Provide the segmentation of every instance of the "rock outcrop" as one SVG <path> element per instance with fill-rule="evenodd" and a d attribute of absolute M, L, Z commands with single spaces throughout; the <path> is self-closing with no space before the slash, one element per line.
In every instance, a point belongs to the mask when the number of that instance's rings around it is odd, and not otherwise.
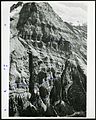
<path fill-rule="evenodd" d="M 20 2 L 16 4 L 18 5 L 14 5 L 11 7 L 10 18 L 10 77 L 9 82 L 10 96 L 17 93 L 18 94 L 22 94 L 24 93 L 21 93 L 26 91 L 31 93 L 31 100 L 33 99 L 32 95 L 34 94 L 34 84 L 38 82 L 38 75 L 41 69 L 47 74 L 46 79 L 51 79 L 47 76 L 51 76 L 52 79 L 48 89 L 47 87 L 46 87 L 49 92 L 49 94 L 51 90 L 54 85 L 54 81 L 52 82 L 53 79 L 58 79 L 61 84 L 60 97 L 67 105 L 68 103 L 68 108 L 65 107 L 61 105 L 62 102 L 57 105 L 55 109 L 63 109 L 67 111 L 71 106 L 72 111 L 70 111 L 70 115 L 71 114 L 76 111 L 77 112 L 81 111 L 86 112 L 86 93 L 87 71 L 86 73 L 87 67 L 87 43 L 86 45 L 87 39 L 87 26 L 72 26 L 72 25 L 68 23 L 63 21 L 54 11 L 50 5 L 46 2 L 39 3 L 31 2 L 33 3 L 28 3 L 22 4 L 24 3 Z M 61 116 L 68 116 L 67 112 L 62 111 L 65 113 L 57 113 Z M 43 113 L 42 116 L 44 116 L 45 115 Z M 56 94 L 54 91 L 54 95 Z M 59 108 L 57 107 L 59 104 Z"/>

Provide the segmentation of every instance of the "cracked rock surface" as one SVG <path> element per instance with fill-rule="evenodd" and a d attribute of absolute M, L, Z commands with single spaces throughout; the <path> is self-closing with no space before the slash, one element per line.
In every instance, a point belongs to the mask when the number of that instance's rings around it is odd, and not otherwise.
<path fill-rule="evenodd" d="M 87 25 L 77 26 L 73 26 L 68 23 L 63 21 L 54 11 L 50 5 L 46 2 L 37 3 L 33 2 L 29 3 L 18 2 L 18 3 L 11 6 L 10 13 L 10 62 L 9 85 L 9 116 L 28 116 L 33 117 L 40 116 L 38 117 L 46 116 L 44 117 L 69 116 L 86 116 L 86 97 L 87 67 Z"/>

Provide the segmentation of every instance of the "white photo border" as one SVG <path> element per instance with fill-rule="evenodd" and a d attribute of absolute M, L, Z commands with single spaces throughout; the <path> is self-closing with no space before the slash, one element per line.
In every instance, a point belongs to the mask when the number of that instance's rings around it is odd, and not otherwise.
<path fill-rule="evenodd" d="M 1 72 L 2 76 L 1 83 L 1 93 L 2 95 L 1 100 L 1 104 L 2 118 L 6 119 L 33 119 L 31 118 L 36 119 L 38 118 L 41 119 L 43 118 L 41 117 L 9 117 L 9 105 L 8 101 L 9 97 L 9 68 L 10 64 L 9 60 L 10 48 L 10 14 L 10 3 L 13 3 L 10 1 L 5 1 L 1 2 L 1 53 L 2 57 L 1 62 Z M 87 4 L 88 6 L 88 19 L 87 17 L 88 23 L 88 29 L 87 46 L 87 116 L 82 119 L 91 118 L 95 118 L 95 1 L 61 1 L 64 2 L 76 2 L 80 3 L 82 2 Z M 43 117 L 45 119 L 58 119 L 67 118 L 74 119 L 74 117 Z M 5 66 L 7 65 L 6 69 L 4 69 L 4 64 Z M 75 118 L 78 119 L 82 118 L 82 117 Z M 56 2 L 61 2 L 59 1 L 53 1 Z M 39 2 L 41 2 L 40 0 Z M 47 2 L 46 0 L 45 2 Z"/>

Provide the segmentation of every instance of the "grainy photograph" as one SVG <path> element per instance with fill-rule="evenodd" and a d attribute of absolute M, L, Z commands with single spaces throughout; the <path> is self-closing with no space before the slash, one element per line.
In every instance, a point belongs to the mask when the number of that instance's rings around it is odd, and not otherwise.
<path fill-rule="evenodd" d="M 79 3 L 71 2 L 71 3 L 55 1 L 53 2 L 49 1 L 43 2 L 44 1 L 38 2 L 34 2 L 16 2 L 10 6 L 10 57 L 9 80 L 9 117 L 86 117 L 86 112 L 87 76 L 87 5 L 83 3 Z"/>

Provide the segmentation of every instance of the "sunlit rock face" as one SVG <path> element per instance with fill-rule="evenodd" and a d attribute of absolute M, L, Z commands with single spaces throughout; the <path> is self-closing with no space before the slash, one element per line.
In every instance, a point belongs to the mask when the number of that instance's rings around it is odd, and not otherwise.
<path fill-rule="evenodd" d="M 31 3 L 27 3 L 23 4 L 21 1 L 20 3 L 11 7 L 10 18 L 10 80 L 9 78 L 10 84 L 10 93 L 14 90 L 18 90 L 23 91 L 27 88 L 28 89 L 30 82 L 30 69 L 32 68 L 34 72 L 33 81 L 31 84 L 35 83 L 36 76 L 39 72 L 41 68 L 45 68 L 46 72 L 49 68 L 53 68 L 55 70 L 56 76 L 62 78 L 62 83 L 63 87 L 62 98 L 66 103 L 73 107 L 75 111 L 86 111 L 86 93 L 87 63 L 87 26 L 73 26 L 67 22 L 63 22 L 63 20 L 56 14 L 52 8 L 47 2 L 37 3 L 33 2 Z M 32 57 L 30 57 L 30 52 L 31 50 Z M 17 83 L 23 83 L 18 85 L 17 84 Z M 27 84 L 25 86 L 25 80 Z"/>

